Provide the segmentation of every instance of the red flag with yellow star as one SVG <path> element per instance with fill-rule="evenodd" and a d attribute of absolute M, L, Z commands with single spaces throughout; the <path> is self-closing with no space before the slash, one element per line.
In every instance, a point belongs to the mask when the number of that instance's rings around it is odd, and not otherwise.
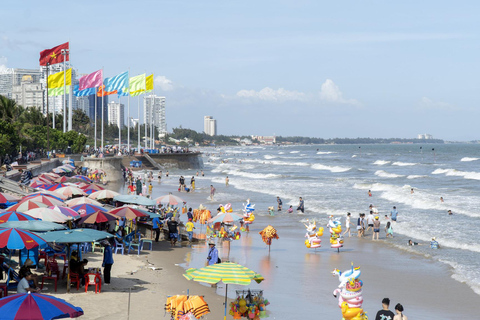
<path fill-rule="evenodd" d="M 50 49 L 46 49 L 40 52 L 40 56 L 39 63 L 40 61 L 40 66 L 46 66 L 47 64 L 51 65 L 56 64 L 63 62 L 64 57 L 62 55 L 62 49 L 69 50 L 69 42 L 65 43 Z M 65 57 L 65 61 L 69 61 L 69 55 L 68 53 Z"/>

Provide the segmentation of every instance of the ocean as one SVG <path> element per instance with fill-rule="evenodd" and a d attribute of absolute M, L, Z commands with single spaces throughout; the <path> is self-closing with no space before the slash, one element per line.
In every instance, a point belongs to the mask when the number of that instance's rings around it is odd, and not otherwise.
<path fill-rule="evenodd" d="M 292 290 L 303 298 L 298 303 L 308 305 L 318 303 L 318 299 L 330 300 L 335 284 L 327 284 L 328 288 L 318 289 L 325 283 L 331 283 L 331 276 L 316 273 L 319 265 L 343 263 L 338 257 L 352 253 L 347 237 L 339 255 L 329 244 L 327 223 L 330 215 L 341 218 L 343 231 L 346 212 L 352 213 L 352 235 L 356 235 L 355 226 L 359 212 L 368 214 L 370 203 L 377 208 L 382 222 L 380 237 L 382 244 L 390 248 L 392 253 L 399 252 L 445 265 L 455 280 L 465 283 L 480 295 L 480 239 L 478 232 L 480 225 L 480 183 L 480 146 L 473 144 L 398 144 L 386 145 L 322 145 L 300 146 L 261 146 L 204 148 L 205 177 L 195 175 L 197 170 L 170 170 L 171 178 L 162 180 L 162 184 L 175 190 L 178 185 L 178 175 L 184 175 L 188 183 L 193 175 L 197 181 L 196 199 L 188 203 L 195 208 L 201 202 L 214 212 L 218 204 L 231 203 L 235 212 L 240 212 L 247 198 L 255 205 L 257 218 L 249 233 L 243 233 L 241 240 L 232 242 L 228 258 L 262 273 L 266 279 L 261 285 L 251 284 L 251 288 L 263 288 L 275 301 L 287 301 L 288 290 Z M 321 247 L 315 251 L 304 246 L 305 228 L 303 224 L 308 220 L 314 220 L 325 229 Z M 257 233 L 269 223 L 279 231 L 280 240 L 274 240 L 270 254 Z M 205 245 L 197 245 L 187 258 L 184 267 L 203 267 L 207 249 Z M 385 215 L 389 215 L 394 205 L 398 211 L 398 222 L 393 225 L 394 239 L 385 239 Z M 275 307 L 277 319 L 295 318 L 299 314 L 286 304 Z M 305 200 L 305 214 L 287 214 L 286 209 L 290 206 L 297 207 L 300 196 Z M 277 195 L 283 200 L 283 211 L 272 217 L 268 215 L 268 206 L 276 206 Z M 434 236 L 440 244 L 441 250 L 431 250 L 429 243 Z M 218 189 L 214 201 L 209 200 L 210 183 Z M 364 302 L 364 307 L 376 308 L 379 302 Z M 407 246 L 408 238 L 423 245 Z M 392 270 L 403 267 L 399 264 L 390 266 Z M 225 177 L 229 176 L 229 187 L 225 186 Z M 194 195 L 181 194 L 186 200 Z M 235 292 L 229 291 L 229 296 L 234 298 Z M 448 216 L 447 210 L 452 210 L 453 214 Z M 218 293 L 223 294 L 221 285 Z"/>

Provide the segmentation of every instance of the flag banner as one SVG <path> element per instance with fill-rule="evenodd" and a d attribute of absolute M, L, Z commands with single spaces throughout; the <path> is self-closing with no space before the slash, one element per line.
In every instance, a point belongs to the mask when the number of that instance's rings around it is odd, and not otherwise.
<path fill-rule="evenodd" d="M 90 88 L 100 87 L 102 84 L 103 74 L 103 70 L 99 70 L 97 71 L 92 73 L 84 76 L 79 79 L 79 90 L 81 91 Z"/>
<path fill-rule="evenodd" d="M 146 77 L 146 92 L 149 92 L 154 90 L 154 76 L 152 73 L 150 76 Z"/>
<path fill-rule="evenodd" d="M 129 94 L 129 88 L 127 87 L 120 90 L 117 90 L 118 97 L 124 96 L 128 96 Z"/>
<path fill-rule="evenodd" d="M 54 88 L 49 88 L 48 91 L 48 96 L 59 96 L 64 95 L 64 90 L 63 85 L 62 87 Z M 67 96 L 70 93 L 69 86 L 67 86 L 66 88 Z"/>
<path fill-rule="evenodd" d="M 104 93 L 104 91 L 105 85 L 101 85 L 103 86 L 99 87 L 97 94 L 97 97 L 107 96 L 108 95 L 117 94 L 117 90 L 111 91 L 106 91 L 106 88 Z"/>
<path fill-rule="evenodd" d="M 143 74 L 133 77 L 131 77 L 129 82 L 130 94 L 132 96 L 137 96 L 145 92 L 146 86 L 146 77 L 145 74 Z"/>
<path fill-rule="evenodd" d="M 57 73 L 48 76 L 48 88 L 54 88 L 63 87 L 64 85 L 64 71 Z M 72 70 L 71 68 L 66 70 L 66 85 L 69 86 L 71 85 L 71 78 Z"/>
<path fill-rule="evenodd" d="M 96 92 L 96 88 L 90 88 L 82 90 L 79 90 L 79 85 L 75 85 L 73 90 L 73 94 L 78 97 L 85 96 L 94 95 Z"/>
<path fill-rule="evenodd" d="M 127 71 L 110 78 L 106 78 L 104 81 L 105 89 L 106 92 L 111 92 L 123 89 L 124 88 L 128 87 L 128 71 Z"/>
<path fill-rule="evenodd" d="M 63 62 L 64 57 L 62 55 L 62 50 L 69 50 L 69 42 L 65 43 L 50 49 L 46 49 L 40 52 L 40 56 L 39 63 L 40 61 L 40 66 L 45 66 L 49 65 L 56 64 Z M 68 53 L 65 57 L 65 61 L 69 61 L 69 55 Z"/>

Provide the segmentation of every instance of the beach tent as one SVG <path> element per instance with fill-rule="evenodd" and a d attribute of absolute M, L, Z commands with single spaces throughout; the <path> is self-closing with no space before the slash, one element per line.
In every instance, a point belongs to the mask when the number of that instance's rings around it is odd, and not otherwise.
<path fill-rule="evenodd" d="M 57 223 L 47 221 L 35 220 L 26 220 L 24 221 L 9 221 L 4 223 L 0 225 L 0 227 L 11 228 L 15 228 L 35 232 L 44 232 L 58 230 L 63 230 L 68 228 Z"/>

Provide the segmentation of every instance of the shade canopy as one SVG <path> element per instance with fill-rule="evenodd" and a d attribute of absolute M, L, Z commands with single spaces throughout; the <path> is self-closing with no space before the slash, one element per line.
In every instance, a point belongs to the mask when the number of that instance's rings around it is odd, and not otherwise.
<path fill-rule="evenodd" d="M 225 213 L 221 213 L 207 221 L 209 222 L 207 223 L 231 223 L 235 221 L 239 221 L 239 220 L 243 219 L 243 216 L 235 213 L 227 212 Z"/>
<path fill-rule="evenodd" d="M 38 219 L 41 219 L 42 221 L 46 221 L 63 223 L 67 221 L 72 218 L 65 215 L 58 211 L 52 209 L 46 208 L 37 208 L 35 209 L 29 210 L 25 212 L 27 214 Z"/>
<path fill-rule="evenodd" d="M 2 203 L 17 202 L 21 200 L 19 197 L 14 196 L 7 193 L 0 192 L 0 203 Z"/>
<path fill-rule="evenodd" d="M 0 224 L 2 224 L 11 221 L 22 221 L 33 220 L 37 220 L 37 219 L 27 214 L 15 211 L 8 211 L 0 213 Z"/>
<path fill-rule="evenodd" d="M 89 198 L 94 199 L 112 199 L 115 197 L 120 195 L 119 193 L 109 190 L 101 190 L 94 192 L 89 195 Z"/>
<path fill-rule="evenodd" d="M 118 201 L 124 203 L 131 204 L 135 204 L 147 206 L 156 206 L 157 202 L 156 201 L 142 196 L 136 195 L 118 195 L 113 198 L 114 201 Z"/>
<path fill-rule="evenodd" d="M 117 220 L 119 217 L 112 214 L 100 211 L 98 211 L 91 214 L 89 214 L 80 219 L 78 223 L 79 224 L 85 223 L 88 224 L 100 223 L 105 222 Z"/>
<path fill-rule="evenodd" d="M 8 208 L 9 211 L 12 211 L 25 212 L 32 209 L 39 208 L 43 208 L 48 207 L 48 205 L 41 202 L 36 201 L 27 199 Z"/>
<path fill-rule="evenodd" d="M 147 214 L 137 209 L 127 206 L 121 206 L 123 207 L 116 208 L 109 211 L 109 213 L 113 214 L 119 217 L 123 217 L 127 219 L 131 219 L 133 220 L 139 217 L 143 217 L 148 216 Z"/>
<path fill-rule="evenodd" d="M 47 208 L 60 212 L 58 213 L 60 213 L 68 217 L 70 217 L 74 219 L 80 218 L 80 214 L 74 210 L 68 207 L 62 206 L 51 206 Z"/>
<path fill-rule="evenodd" d="M 21 320 L 19 319 L 39 320 L 69 318 L 75 318 L 83 315 L 83 310 L 61 299 L 48 295 L 27 292 L 29 293 L 14 294 L 0 299 L 0 309 L 1 319 L 10 320 Z"/>
<path fill-rule="evenodd" d="M 46 245 L 46 241 L 39 236 L 33 233 L 21 229 L 11 228 L 0 228 L 0 248 L 7 248 L 13 250 L 31 249 L 40 246 L 42 247 Z"/>
<path fill-rule="evenodd" d="M 155 199 L 156 202 L 159 203 L 169 205 L 177 205 L 182 203 L 185 202 L 187 202 L 177 196 L 175 196 L 171 194 L 167 195 L 161 196 Z"/>
<path fill-rule="evenodd" d="M 113 237 L 113 235 L 109 233 L 92 229 L 80 228 L 82 229 L 75 229 L 63 231 L 52 231 L 41 235 L 45 241 L 55 243 L 77 243 L 90 242 L 97 241 Z"/>
<path fill-rule="evenodd" d="M 86 195 L 82 189 L 71 186 L 67 186 L 67 187 L 60 188 L 55 190 L 55 192 L 63 195 L 69 197 L 79 196 Z"/>
<path fill-rule="evenodd" d="M 249 285 L 252 279 L 258 282 L 263 281 L 263 277 L 257 273 L 239 264 L 231 262 L 224 262 L 211 265 L 198 269 L 191 268 L 187 270 L 184 277 L 190 280 L 215 284 L 221 281 L 226 284 Z"/>
<path fill-rule="evenodd" d="M 58 230 L 64 230 L 68 228 L 63 225 L 56 223 L 47 221 L 35 220 L 26 220 L 24 221 L 12 221 L 6 222 L 0 225 L 0 227 L 11 228 L 15 228 L 35 232 L 44 232 Z"/>
<path fill-rule="evenodd" d="M 64 204 L 62 200 L 57 199 L 51 196 L 38 194 L 37 195 L 29 196 L 24 199 L 28 200 L 32 200 L 34 201 L 43 203 L 49 206 L 61 206 Z"/>
<path fill-rule="evenodd" d="M 100 211 L 107 212 L 107 209 L 103 208 L 104 207 L 94 205 L 92 204 L 81 204 L 79 205 L 71 206 L 70 208 L 79 213 L 82 217 L 88 214 L 95 213 L 93 212 Z"/>

